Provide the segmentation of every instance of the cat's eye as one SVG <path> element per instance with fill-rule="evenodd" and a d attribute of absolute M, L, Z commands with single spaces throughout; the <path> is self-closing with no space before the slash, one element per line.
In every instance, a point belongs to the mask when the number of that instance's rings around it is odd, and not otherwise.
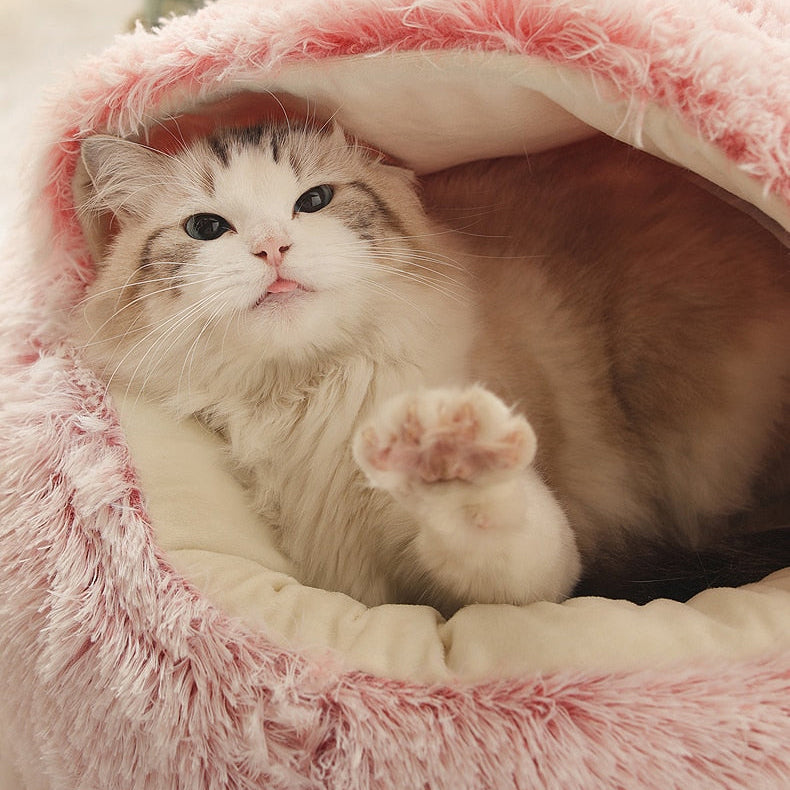
<path fill-rule="evenodd" d="M 219 215 L 203 213 L 193 215 L 188 218 L 184 224 L 184 230 L 190 237 L 197 240 L 206 241 L 214 240 L 218 238 L 228 231 L 233 229 L 229 222 Z"/>
<path fill-rule="evenodd" d="M 324 208 L 330 203 L 335 192 L 331 186 L 324 184 L 312 188 L 303 193 L 297 200 L 294 206 L 294 213 L 311 213 L 316 212 Z"/>

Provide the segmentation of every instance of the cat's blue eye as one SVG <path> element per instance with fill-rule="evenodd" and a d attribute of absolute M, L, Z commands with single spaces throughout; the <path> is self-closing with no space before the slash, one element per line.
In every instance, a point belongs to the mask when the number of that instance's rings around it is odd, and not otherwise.
<path fill-rule="evenodd" d="M 330 203 L 335 192 L 331 186 L 324 184 L 309 189 L 298 198 L 294 206 L 294 213 L 311 213 L 316 212 L 322 209 Z"/>
<path fill-rule="evenodd" d="M 184 230 L 190 237 L 197 240 L 206 241 L 214 240 L 218 238 L 228 231 L 233 229 L 229 222 L 219 215 L 205 213 L 203 214 L 196 214 L 189 217 L 184 224 Z"/>

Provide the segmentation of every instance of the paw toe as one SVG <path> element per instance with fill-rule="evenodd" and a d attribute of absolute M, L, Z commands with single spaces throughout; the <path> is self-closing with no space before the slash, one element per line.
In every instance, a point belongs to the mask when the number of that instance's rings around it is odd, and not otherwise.
<path fill-rule="evenodd" d="M 431 390 L 398 398 L 386 405 L 375 422 L 361 432 L 356 453 L 363 463 L 376 470 L 401 474 L 408 478 L 427 483 L 455 480 L 471 482 L 485 473 L 523 469 L 533 460 L 536 442 L 532 429 L 523 417 L 513 415 L 498 397 L 480 387 L 472 387 L 465 390 Z"/>

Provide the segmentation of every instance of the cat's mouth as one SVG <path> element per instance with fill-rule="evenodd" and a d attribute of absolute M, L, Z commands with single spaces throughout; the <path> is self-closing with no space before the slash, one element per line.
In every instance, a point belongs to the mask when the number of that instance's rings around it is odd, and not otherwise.
<path fill-rule="evenodd" d="M 254 309 L 265 303 L 284 301 L 302 293 L 310 292 L 310 289 L 298 282 L 293 280 L 279 278 L 268 286 L 266 290 L 258 299 L 254 305 Z"/>

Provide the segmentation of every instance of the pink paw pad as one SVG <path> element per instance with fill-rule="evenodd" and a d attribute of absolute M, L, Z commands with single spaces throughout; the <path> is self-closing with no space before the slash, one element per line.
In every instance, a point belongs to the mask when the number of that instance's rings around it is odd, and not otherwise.
<path fill-rule="evenodd" d="M 479 387 L 462 391 L 431 391 L 397 402 L 361 433 L 361 460 L 377 471 L 401 473 L 407 477 L 429 483 L 457 480 L 470 482 L 487 473 L 522 469 L 533 459 L 535 445 L 534 433 L 525 419 L 512 415 L 497 397 Z"/>

